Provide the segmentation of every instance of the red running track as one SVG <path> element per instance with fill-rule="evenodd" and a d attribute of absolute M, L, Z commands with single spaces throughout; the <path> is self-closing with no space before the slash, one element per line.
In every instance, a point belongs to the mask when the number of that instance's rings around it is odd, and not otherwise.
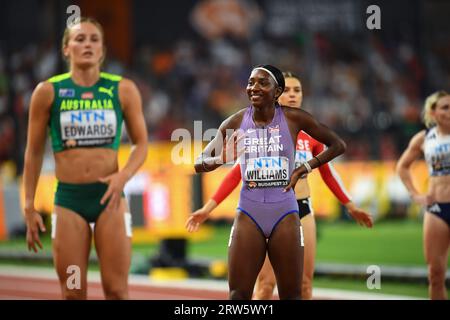
<path fill-rule="evenodd" d="M 196 280 L 189 280 L 155 281 L 146 276 L 129 275 L 129 298 L 133 300 L 228 300 L 228 286 L 226 281 Z M 54 271 L 31 268 L 10 267 L 4 268 L 0 266 L 0 300 L 29 300 L 33 299 L 44 300 L 61 300 L 61 292 L 58 280 Z M 342 290 L 324 289 L 314 289 L 314 300 L 355 300 L 414 299 L 418 299 L 413 297 L 395 295 L 375 294 Z M 100 274 L 88 274 L 88 300 L 103 300 L 104 296 L 100 281 Z M 278 299 L 278 295 L 274 294 L 274 299 Z"/>
<path fill-rule="evenodd" d="M 45 278 L 28 276 L 24 277 L 18 276 L 0 275 L 0 299 L 22 299 L 61 300 L 61 292 L 58 280 Z M 145 300 L 196 300 L 198 299 L 207 300 L 211 299 L 216 300 L 220 299 L 223 300 L 228 298 L 228 293 L 225 291 L 184 288 L 181 287 L 177 288 L 150 285 L 129 284 L 129 291 L 130 299 Z M 104 299 L 102 288 L 100 282 L 88 282 L 88 300 L 97 300 Z"/>

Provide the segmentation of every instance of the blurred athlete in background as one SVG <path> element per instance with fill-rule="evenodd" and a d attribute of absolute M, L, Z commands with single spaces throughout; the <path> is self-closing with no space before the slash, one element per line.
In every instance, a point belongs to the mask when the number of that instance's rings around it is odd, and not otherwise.
<path fill-rule="evenodd" d="M 447 92 L 439 91 L 429 96 L 426 100 L 423 112 L 424 122 L 427 128 L 421 131 L 412 137 L 407 148 L 401 156 L 397 165 L 397 172 L 414 201 L 426 208 L 423 227 L 424 251 L 426 261 L 428 265 L 429 295 L 431 299 L 447 299 L 447 292 L 445 283 L 450 242 L 450 96 Z M 427 194 L 420 194 L 414 185 L 412 174 L 410 170 L 414 161 L 418 159 L 424 154 L 430 176 Z"/>

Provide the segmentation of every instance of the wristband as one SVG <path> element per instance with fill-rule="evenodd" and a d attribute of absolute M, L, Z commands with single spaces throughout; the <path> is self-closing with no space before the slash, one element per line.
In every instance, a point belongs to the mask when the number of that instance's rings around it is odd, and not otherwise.
<path fill-rule="evenodd" d="M 308 173 L 312 172 L 312 169 L 308 162 L 304 162 L 303 164 L 307 170 Z"/>

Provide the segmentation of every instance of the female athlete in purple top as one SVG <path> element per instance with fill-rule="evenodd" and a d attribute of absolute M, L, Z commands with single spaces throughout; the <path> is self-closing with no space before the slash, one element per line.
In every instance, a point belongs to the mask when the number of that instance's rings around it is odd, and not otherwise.
<path fill-rule="evenodd" d="M 266 238 L 269 238 L 276 225 L 289 213 L 298 213 L 298 206 L 293 189 L 283 193 L 283 188 L 289 184 L 289 178 L 294 167 L 294 161 L 295 147 L 285 118 L 281 107 L 275 103 L 275 112 L 271 124 L 258 126 L 253 120 L 254 108 L 251 104 L 247 109 L 243 117 L 240 128 L 244 134 L 243 143 L 243 152 L 241 158 L 241 174 L 243 181 L 238 209 L 250 217 L 261 230 Z"/>
<path fill-rule="evenodd" d="M 237 159 L 239 153 L 244 183 L 235 220 L 230 234 L 228 262 L 230 299 L 251 299 L 256 278 L 264 262 L 266 253 L 268 254 L 276 276 L 280 299 L 301 299 L 301 282 L 303 267 L 303 241 L 301 233 L 299 214 L 289 214 L 299 212 L 293 189 L 299 178 L 313 169 L 343 153 L 345 149 L 345 143 L 333 132 L 318 122 L 309 114 L 301 109 L 279 106 L 277 100 L 284 90 L 284 78 L 280 70 L 270 65 L 264 65 L 253 69 L 248 81 L 247 92 L 251 105 L 230 116 L 221 125 L 217 136 L 210 142 L 196 161 L 195 167 L 196 173 L 211 171 L 223 164 Z M 295 139 L 301 129 L 317 140 L 329 146 L 323 152 L 294 170 Z"/>

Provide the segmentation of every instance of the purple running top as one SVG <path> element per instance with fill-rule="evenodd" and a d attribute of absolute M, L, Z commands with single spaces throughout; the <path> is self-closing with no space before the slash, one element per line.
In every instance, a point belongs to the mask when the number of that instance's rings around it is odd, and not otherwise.
<path fill-rule="evenodd" d="M 291 189 L 287 192 L 283 193 L 283 188 L 288 184 L 291 173 L 294 169 L 295 147 L 282 109 L 277 103 L 272 121 L 268 126 L 257 126 L 253 120 L 254 108 L 252 105 L 248 107 L 243 117 L 240 128 L 245 135 L 243 140 L 244 146 L 244 152 L 239 158 L 243 183 L 240 195 L 242 200 L 247 199 L 254 201 L 269 203 L 282 201 L 288 198 L 295 197 L 294 191 Z"/>

